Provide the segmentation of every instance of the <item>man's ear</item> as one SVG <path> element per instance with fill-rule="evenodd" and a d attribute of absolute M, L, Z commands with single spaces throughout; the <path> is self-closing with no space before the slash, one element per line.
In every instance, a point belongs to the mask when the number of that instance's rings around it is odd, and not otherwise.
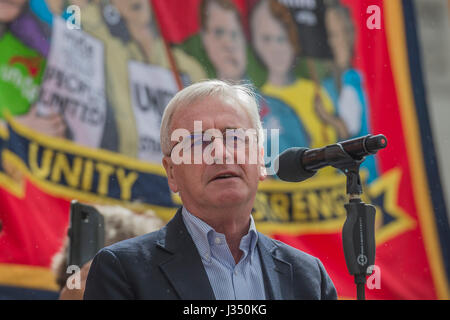
<path fill-rule="evenodd" d="M 259 165 L 259 169 L 260 171 L 259 176 L 259 180 L 262 181 L 266 179 L 267 175 L 267 170 L 265 166 L 264 157 L 264 148 L 262 147 L 260 147 L 259 154 L 259 162 L 258 160 Z"/>
<path fill-rule="evenodd" d="M 162 162 L 166 172 L 168 180 L 168 184 L 172 192 L 176 193 L 177 191 L 178 193 L 178 188 L 175 177 L 174 172 L 174 166 L 170 157 L 168 156 L 164 156 L 162 160 Z"/>

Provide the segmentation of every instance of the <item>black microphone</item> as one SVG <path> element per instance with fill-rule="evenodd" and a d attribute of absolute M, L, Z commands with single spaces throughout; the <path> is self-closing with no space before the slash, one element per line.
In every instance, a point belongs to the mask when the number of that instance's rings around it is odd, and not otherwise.
<path fill-rule="evenodd" d="M 300 182 L 313 176 L 317 170 L 328 165 L 335 166 L 339 165 L 343 160 L 343 152 L 349 156 L 354 160 L 359 161 L 363 161 L 365 156 L 373 154 L 387 146 L 387 139 L 383 134 L 373 135 L 369 135 L 348 140 L 324 147 L 315 149 L 301 148 L 297 147 L 288 149 L 279 155 L 275 161 L 275 168 L 277 168 L 277 176 L 282 180 L 292 182 Z"/>

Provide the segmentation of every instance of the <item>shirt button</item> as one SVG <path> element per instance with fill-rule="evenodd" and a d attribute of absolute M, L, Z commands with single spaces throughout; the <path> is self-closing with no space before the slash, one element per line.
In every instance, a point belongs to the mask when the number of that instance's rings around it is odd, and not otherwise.
<path fill-rule="evenodd" d="M 215 238 L 215 243 L 217 244 L 221 244 L 221 239 L 218 237 Z"/>

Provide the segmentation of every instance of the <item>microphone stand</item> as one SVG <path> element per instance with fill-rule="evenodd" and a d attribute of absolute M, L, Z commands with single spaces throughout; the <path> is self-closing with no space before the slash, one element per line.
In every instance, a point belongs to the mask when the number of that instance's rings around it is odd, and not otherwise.
<path fill-rule="evenodd" d="M 373 266 L 375 261 L 375 206 L 365 203 L 361 200 L 362 188 L 359 172 L 360 165 L 364 160 L 364 158 L 355 159 L 347 153 L 339 143 L 326 147 L 325 152 L 326 158 L 332 162 L 334 167 L 342 171 L 347 177 L 346 191 L 349 197 L 349 202 L 344 205 L 347 213 L 347 217 L 342 230 L 342 234 L 344 254 L 349 273 L 354 276 L 357 292 L 357 300 L 365 300 L 365 286 L 369 267 Z"/>

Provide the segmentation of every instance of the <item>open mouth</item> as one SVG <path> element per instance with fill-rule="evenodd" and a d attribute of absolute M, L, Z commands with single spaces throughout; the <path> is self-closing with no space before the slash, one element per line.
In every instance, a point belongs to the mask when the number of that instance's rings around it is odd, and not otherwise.
<path fill-rule="evenodd" d="M 222 173 L 217 175 L 210 181 L 225 180 L 235 178 L 236 178 L 240 177 L 236 174 L 232 173 Z"/>

